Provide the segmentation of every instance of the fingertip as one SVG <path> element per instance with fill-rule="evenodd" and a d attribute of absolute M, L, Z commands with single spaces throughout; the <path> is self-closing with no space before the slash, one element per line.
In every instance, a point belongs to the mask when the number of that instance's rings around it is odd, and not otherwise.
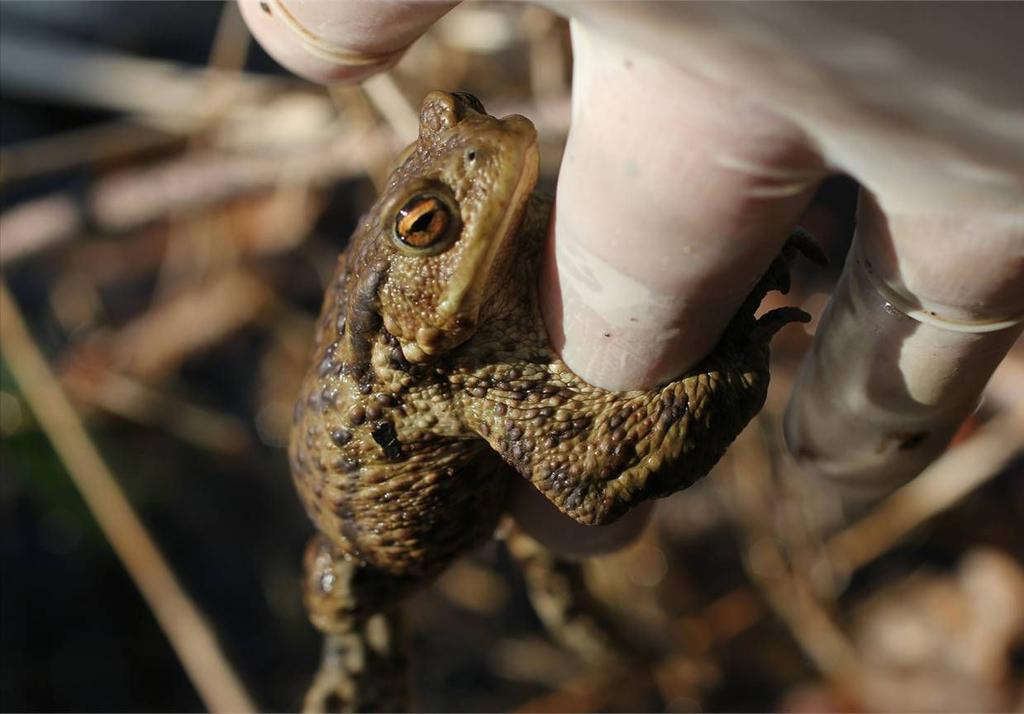
<path fill-rule="evenodd" d="M 713 349 L 730 321 L 780 249 L 798 216 L 803 212 L 824 169 L 821 160 L 799 128 L 746 95 L 718 85 L 669 62 L 643 48 L 574 23 L 573 121 L 558 180 L 556 215 L 539 291 L 550 338 L 567 366 L 588 383 L 610 390 L 648 389 L 666 383 L 699 362 Z"/>
<path fill-rule="evenodd" d="M 558 207 L 556 202 L 552 208 L 539 276 L 540 284 L 539 297 L 541 311 L 550 344 L 556 353 L 562 354 L 566 339 L 563 321 L 564 310 L 563 291 L 555 253 L 556 245 L 554 231 Z"/>
<path fill-rule="evenodd" d="M 458 3 L 403 3 L 386 0 L 379 2 L 340 2 L 336 0 L 239 0 L 239 7 L 250 31 L 264 49 L 280 64 L 294 73 L 311 81 L 324 84 L 356 83 L 389 68 L 399 60 L 406 50 L 428 27 Z"/>
<path fill-rule="evenodd" d="M 945 215 L 931 211 L 915 215 L 886 212 L 875 195 L 863 193 L 858 210 L 856 235 L 844 271 L 816 330 L 813 348 L 805 358 L 784 416 L 785 443 L 802 470 L 828 484 L 847 517 L 855 517 L 927 468 L 945 449 L 963 422 L 975 410 L 990 375 L 1024 330 L 1020 266 L 1005 259 L 1020 236 L 1019 226 L 1002 215 Z"/>

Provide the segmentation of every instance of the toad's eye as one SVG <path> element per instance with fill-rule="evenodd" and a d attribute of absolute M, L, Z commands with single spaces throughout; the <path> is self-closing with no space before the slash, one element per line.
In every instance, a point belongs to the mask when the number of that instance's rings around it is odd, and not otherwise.
<path fill-rule="evenodd" d="M 451 210 L 447 203 L 438 197 L 424 194 L 418 194 L 409 199 L 398 211 L 395 218 L 395 236 L 400 243 L 412 248 L 422 250 L 442 247 L 446 238 L 451 235 L 454 221 Z"/>

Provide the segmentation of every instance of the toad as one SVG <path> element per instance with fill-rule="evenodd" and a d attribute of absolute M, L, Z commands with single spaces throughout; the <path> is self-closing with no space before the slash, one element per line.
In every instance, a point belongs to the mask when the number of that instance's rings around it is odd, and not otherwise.
<path fill-rule="evenodd" d="M 807 315 L 791 307 L 754 317 L 765 292 L 788 287 L 788 260 L 798 250 L 817 256 L 808 239 L 792 240 L 751 293 L 710 355 L 677 379 L 657 389 L 615 392 L 592 386 L 575 375 L 551 347 L 538 304 L 538 270 L 553 200 L 534 192 L 538 171 L 537 135 L 532 124 L 522 116 L 494 117 L 470 94 L 432 92 L 422 104 L 418 139 L 400 156 L 375 205 L 362 218 L 329 286 L 317 328 L 315 354 L 296 407 L 289 454 L 293 477 L 306 510 L 320 532 L 307 548 L 305 598 L 313 624 L 326 634 L 324 660 L 306 702 L 307 709 L 404 709 L 401 659 L 394 605 L 493 532 L 503 507 L 510 478 L 525 478 L 566 516 L 586 525 L 608 524 L 640 502 L 682 490 L 707 473 L 764 402 L 769 379 L 769 341 L 777 329 Z"/>

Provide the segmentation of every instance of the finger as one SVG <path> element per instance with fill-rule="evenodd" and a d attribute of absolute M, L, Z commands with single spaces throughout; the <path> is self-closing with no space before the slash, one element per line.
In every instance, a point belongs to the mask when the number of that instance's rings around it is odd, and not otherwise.
<path fill-rule="evenodd" d="M 813 352 L 807 358 L 787 413 L 785 429 L 789 446 L 805 469 L 826 477 L 837 490 L 848 515 L 853 516 L 873 501 L 916 475 L 944 449 L 961 423 L 977 407 L 983 386 L 1024 328 L 1024 212 L 944 215 L 885 208 L 866 191 L 861 198 L 855 243 L 843 275 L 817 333 Z"/>
<path fill-rule="evenodd" d="M 360 81 L 393 65 L 410 45 L 435 21 L 455 6 L 458 2 L 432 2 L 412 3 L 393 0 L 240 0 L 240 10 L 253 35 L 273 58 L 294 73 L 319 83 L 343 83 Z"/>
<path fill-rule="evenodd" d="M 551 340 L 568 365 L 588 382 L 611 389 L 650 387 L 673 378 L 710 351 L 733 314 L 779 250 L 787 234 L 808 203 L 825 166 L 797 127 L 739 92 L 717 86 L 608 35 L 574 24 L 573 122 L 559 178 L 552 238 L 542 271 L 541 300 Z"/>
<path fill-rule="evenodd" d="M 611 389 L 649 387 L 672 378 L 708 353 L 744 298 L 778 252 L 788 232 L 806 206 L 825 167 L 800 132 L 789 123 L 741 95 L 703 81 L 641 51 L 574 25 L 574 107 L 573 124 L 559 177 L 553 238 L 544 262 L 541 293 L 545 319 L 553 344 L 570 367 L 587 381 Z M 513 499 L 513 511 L 523 528 L 561 555 L 576 555 L 607 551 L 620 547 L 637 535 L 649 519 L 649 509 L 633 513 L 611 527 L 581 527 L 528 491 Z"/>

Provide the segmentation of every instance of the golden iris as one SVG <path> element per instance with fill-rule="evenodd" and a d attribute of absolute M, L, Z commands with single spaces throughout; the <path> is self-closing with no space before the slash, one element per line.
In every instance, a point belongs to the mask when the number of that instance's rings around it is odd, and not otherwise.
<path fill-rule="evenodd" d="M 414 195 L 397 212 L 395 226 L 395 234 L 401 242 L 411 247 L 421 249 L 432 247 L 446 236 L 451 222 L 451 212 L 446 203 L 434 196 L 422 195 Z"/>

